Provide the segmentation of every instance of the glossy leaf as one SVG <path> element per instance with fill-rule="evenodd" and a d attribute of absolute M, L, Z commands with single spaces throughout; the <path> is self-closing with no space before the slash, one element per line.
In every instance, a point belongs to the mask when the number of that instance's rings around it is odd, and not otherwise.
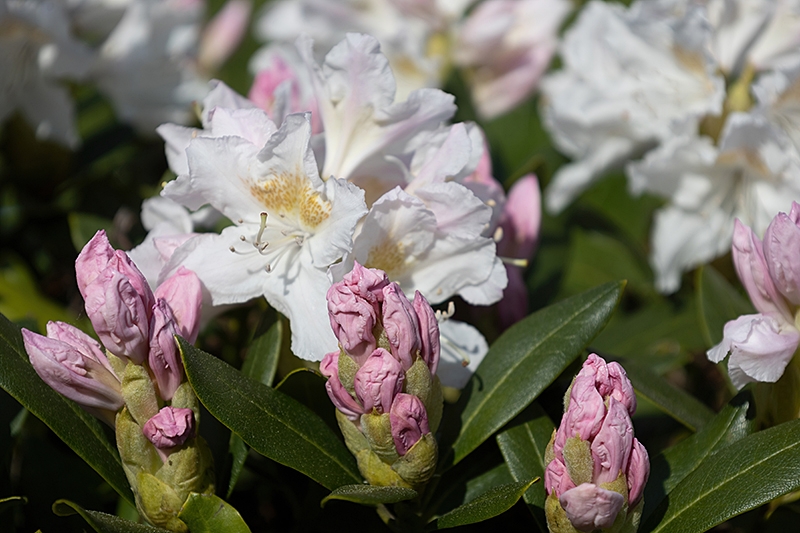
<path fill-rule="evenodd" d="M 466 490 L 462 501 L 459 506 L 466 504 L 474 500 L 493 488 L 511 483 L 518 480 L 514 479 L 505 463 L 500 463 L 495 467 L 467 481 L 465 485 Z"/>
<path fill-rule="evenodd" d="M 453 510 L 438 518 L 436 525 L 437 529 L 443 529 L 480 522 L 496 516 L 511 508 L 537 479 L 524 482 L 515 482 L 492 488 L 472 501 Z"/>
<path fill-rule="evenodd" d="M 698 533 L 703 532 L 737 515 L 757 507 L 789 492 L 800 489 L 800 420 L 796 420 L 744 437 L 732 446 L 727 446 L 705 460 L 675 487 L 650 516 L 639 532 L 667 532 Z"/>
<path fill-rule="evenodd" d="M 497 435 L 498 445 L 511 474 L 516 482 L 538 477 L 543 478 L 546 465 L 544 459 L 545 450 L 555 428 L 553 423 L 540 406 L 534 403 L 531 407 L 533 418 L 525 423 L 512 427 Z M 547 529 L 544 513 L 545 490 L 543 484 L 539 483 L 532 486 L 523 496 L 540 530 L 546 533 Z"/>
<path fill-rule="evenodd" d="M 348 501 L 365 505 L 374 505 L 399 502 L 413 499 L 417 497 L 418 493 L 412 489 L 400 487 L 383 487 L 367 485 L 361 484 L 345 485 L 337 488 L 321 501 L 321 507 L 331 500 L 341 500 Z"/>
<path fill-rule="evenodd" d="M 93 530 L 99 533 L 166 533 L 166 529 L 156 527 L 151 525 L 135 523 L 116 516 L 96 511 L 86 510 L 74 502 L 62 499 L 56 501 L 53 505 L 53 511 L 56 515 L 65 517 L 77 514 L 81 516 Z"/>
<path fill-rule="evenodd" d="M 75 403 L 58 394 L 39 378 L 29 361 L 25 351 L 20 330 L 0 314 L 0 386 L 34 415 L 43 421 L 64 442 L 103 477 L 121 496 L 133 503 L 133 497 L 127 479 L 124 474 L 116 447 L 108 439 L 99 421 L 85 411 Z"/>
<path fill-rule="evenodd" d="M 265 332 L 257 332 L 255 337 L 248 349 L 246 357 L 241 370 L 244 375 L 269 386 L 272 385 L 278 364 L 283 336 L 283 323 L 279 319 Z M 229 445 L 229 451 L 232 457 L 231 469 L 227 492 L 229 498 L 243 469 L 248 451 L 248 447 L 237 434 L 231 433 Z"/>
<path fill-rule="evenodd" d="M 742 315 L 755 313 L 751 303 L 716 270 L 711 265 L 704 265 L 697 270 L 696 279 L 696 292 L 698 312 L 702 332 L 709 347 L 716 345 L 722 340 L 723 328 L 725 323 Z"/>
<path fill-rule="evenodd" d="M 532 401 L 576 358 L 606 323 L 618 303 L 624 284 L 616 282 L 604 285 L 562 301 L 535 313 L 508 329 L 492 346 L 484 360 L 463 392 L 458 406 L 461 410 L 459 435 L 454 442 L 452 464 L 456 464 L 526 407 Z"/>
<path fill-rule="evenodd" d="M 645 366 L 631 359 L 608 357 L 618 361 L 622 364 L 637 393 L 649 400 L 670 416 L 691 430 L 696 431 L 710 422 L 714 414 L 708 407 L 686 392 L 671 385 L 662 377 Z"/>
<path fill-rule="evenodd" d="M 319 373 L 307 368 L 301 368 L 290 372 L 281 382 L 276 385 L 275 389 L 293 398 L 317 414 L 337 435 L 340 431 L 335 415 L 335 408 L 328 395 L 325 387 L 326 379 Z"/>
<path fill-rule="evenodd" d="M 707 458 L 726 446 L 738 441 L 754 431 L 753 413 L 754 407 L 749 392 L 743 392 L 738 396 L 718 414 L 700 431 L 668 449 L 661 454 L 651 458 L 651 474 L 645 489 L 645 506 L 644 515 L 645 521 L 649 514 L 684 478 L 692 472 Z"/>
<path fill-rule="evenodd" d="M 216 495 L 208 494 L 190 493 L 178 516 L 189 528 L 192 533 L 251 533 L 249 528 L 237 510 Z"/>
<path fill-rule="evenodd" d="M 246 377 L 226 363 L 190 345 L 184 339 L 179 340 L 187 376 L 198 397 L 210 413 L 259 453 L 305 474 L 329 489 L 362 482 L 355 461 L 342 442 L 316 414 L 290 397 L 263 384 Z"/>

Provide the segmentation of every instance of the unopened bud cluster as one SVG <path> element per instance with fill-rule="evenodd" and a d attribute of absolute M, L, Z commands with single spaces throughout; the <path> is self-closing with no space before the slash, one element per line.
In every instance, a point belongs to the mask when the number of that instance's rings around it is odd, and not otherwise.
<path fill-rule="evenodd" d="M 176 333 L 193 342 L 197 336 L 202 296 L 200 281 L 194 273 L 182 268 L 153 292 L 142 274 L 125 253 L 112 248 L 105 234 L 101 230 L 83 249 L 76 261 L 76 272 L 79 289 L 85 301 L 85 309 L 102 345 L 75 327 L 57 321 L 47 324 L 47 337 L 22 329 L 24 343 L 34 369 L 48 385 L 116 429 L 117 446 L 140 514 L 151 523 L 175 531 L 187 531 L 187 527 L 177 516 L 190 492 L 213 493 L 213 467 L 209 450 L 197 433 L 199 409 L 197 399 L 184 377 L 175 337 Z"/>
<path fill-rule="evenodd" d="M 434 473 L 438 450 L 434 435 L 440 422 L 443 402 L 440 383 L 436 373 L 440 352 L 438 323 L 431 307 L 420 293 L 410 302 L 396 283 L 390 282 L 383 271 L 365 268 L 356 263 L 352 271 L 330 288 L 327 295 L 330 323 L 340 343 L 340 350 L 326 355 L 320 365 L 321 372 L 328 378 L 326 386 L 329 395 L 337 410 L 337 419 L 348 447 L 356 458 L 362 475 L 371 485 L 386 486 L 418 487 L 428 481 Z"/>
<path fill-rule="evenodd" d="M 546 450 L 545 488 L 548 494 L 545 505 L 547 521 L 551 533 L 570 533 L 599 531 L 613 533 L 636 533 L 643 506 L 643 489 L 649 475 L 649 459 L 646 450 L 634 436 L 631 417 L 637 407 L 633 388 L 623 368 L 616 362 L 608 364 L 597 355 L 591 353 L 565 395 L 565 413 Z"/>

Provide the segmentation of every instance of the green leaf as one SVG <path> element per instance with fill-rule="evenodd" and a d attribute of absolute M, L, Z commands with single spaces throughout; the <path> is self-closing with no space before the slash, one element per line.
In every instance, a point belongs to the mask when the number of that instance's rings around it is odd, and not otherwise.
<path fill-rule="evenodd" d="M 192 533 L 251 533 L 249 528 L 237 510 L 216 495 L 208 494 L 190 493 L 178 516 L 189 528 Z"/>
<path fill-rule="evenodd" d="M 278 319 L 265 333 L 256 336 L 247 351 L 246 357 L 241 370 L 244 375 L 271 387 L 277 368 L 283 336 L 283 323 Z"/>
<path fill-rule="evenodd" d="M 63 441 L 94 469 L 123 497 L 133 503 L 133 496 L 123 470 L 116 447 L 108 440 L 99 421 L 90 415 L 74 402 L 65 398 L 53 390 L 38 376 L 29 362 L 24 347 L 20 330 L 4 316 L 0 315 L 0 386 L 34 415 L 40 419 Z"/>
<path fill-rule="evenodd" d="M 511 508 L 537 479 L 525 482 L 515 482 L 492 488 L 472 501 L 453 510 L 438 518 L 436 525 L 437 529 L 443 529 L 480 522 L 494 517 Z"/>
<path fill-rule="evenodd" d="M 461 429 L 453 445 L 452 464 L 456 464 L 521 411 L 543 391 L 581 352 L 607 322 L 620 298 L 624 282 L 616 282 L 606 284 L 581 294 L 574 296 L 534 313 L 510 328 L 494 343 L 464 391 L 459 401 Z"/>
<path fill-rule="evenodd" d="M 506 464 L 501 462 L 496 466 L 480 475 L 468 480 L 465 485 L 465 491 L 462 502 L 458 506 L 471 502 L 492 488 L 518 481 L 513 478 Z"/>
<path fill-rule="evenodd" d="M 704 461 L 675 487 L 648 519 L 641 532 L 665 532 L 698 533 L 703 532 L 739 514 L 755 508 L 784 494 L 800 489 L 800 420 L 794 420 L 742 438 L 734 445 L 725 447 Z"/>
<path fill-rule="evenodd" d="M 13 496 L 0 499 L 0 514 L 9 509 L 15 506 L 20 505 L 27 503 L 27 498 L 20 496 Z"/>
<path fill-rule="evenodd" d="M 52 509 L 56 515 L 65 517 L 77 514 L 84 518 L 88 525 L 92 527 L 97 533 L 165 533 L 167 530 L 149 525 L 136 523 L 111 515 L 101 512 L 86 510 L 77 504 L 67 500 L 62 499 L 56 501 L 53 505 Z"/>
<path fill-rule="evenodd" d="M 709 408 L 688 393 L 669 384 L 664 378 L 633 359 L 610 357 L 606 359 L 612 359 L 621 363 L 638 394 L 648 399 L 670 416 L 691 430 L 696 431 L 707 424 L 713 418 L 714 414 Z"/>
<path fill-rule="evenodd" d="M 700 431 L 666 450 L 662 454 L 651 458 L 651 474 L 645 489 L 645 509 L 643 515 L 645 521 L 652 510 L 687 476 L 692 472 L 707 458 L 726 446 L 738 441 L 754 431 L 753 412 L 754 406 L 749 392 L 743 392 L 735 398 Z"/>
<path fill-rule="evenodd" d="M 533 418 L 525 423 L 512 427 L 497 435 L 498 445 L 511 474 L 516 482 L 537 477 L 543 478 L 546 465 L 544 459 L 545 450 L 555 428 L 553 423 L 544 411 L 538 404 L 534 403 L 529 409 Z M 540 483 L 532 486 L 524 495 L 524 499 L 535 520 L 541 531 L 546 532 L 547 528 L 544 513 L 544 506 L 545 496 L 544 485 Z"/>
<path fill-rule="evenodd" d="M 325 388 L 326 379 L 317 372 L 306 368 L 301 368 L 291 372 L 274 388 L 291 397 L 307 407 L 318 415 L 336 434 L 340 432 L 335 414 L 335 409 Z"/>
<path fill-rule="evenodd" d="M 266 332 L 260 333 L 256 332 L 256 336 L 250 345 L 241 371 L 246 376 L 267 385 L 271 385 L 277 370 L 283 336 L 283 323 L 278 319 Z M 231 433 L 229 445 L 229 451 L 232 456 L 231 472 L 226 497 L 230 497 L 242 471 L 248 451 L 248 447 L 237 434 Z"/>
<path fill-rule="evenodd" d="M 755 313 L 751 303 L 715 269 L 710 264 L 698 268 L 696 276 L 696 295 L 698 311 L 702 332 L 709 347 L 718 344 L 722 339 L 722 334 L 725 323 L 742 315 Z"/>
<path fill-rule="evenodd" d="M 316 414 L 290 397 L 263 384 L 246 377 L 226 363 L 190 345 L 183 338 L 179 340 L 187 376 L 198 397 L 210 413 L 259 453 L 281 464 L 298 470 L 329 489 L 362 481 L 353 457 L 336 435 Z"/>
<path fill-rule="evenodd" d="M 363 484 L 357 484 L 340 486 L 334 490 L 320 502 L 323 507 L 329 500 L 341 500 L 348 501 L 365 505 L 374 505 L 399 502 L 413 499 L 417 497 L 418 493 L 412 489 L 400 487 L 382 487 Z"/>

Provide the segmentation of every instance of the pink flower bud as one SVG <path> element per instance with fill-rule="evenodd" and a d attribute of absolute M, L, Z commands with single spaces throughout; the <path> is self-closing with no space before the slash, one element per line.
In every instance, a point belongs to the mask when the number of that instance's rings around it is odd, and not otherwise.
<path fill-rule="evenodd" d="M 380 414 L 388 412 L 396 395 L 401 392 L 405 375 L 399 363 L 389 352 L 378 347 L 355 374 L 354 383 L 356 396 L 363 406 L 364 411 L 368 413 L 374 410 Z"/>
<path fill-rule="evenodd" d="M 599 393 L 595 385 L 595 376 L 591 373 L 582 371 L 574 379 L 570 393 L 569 403 L 561 424 L 557 431 L 554 443 L 554 450 L 558 455 L 569 437 L 577 437 L 583 440 L 590 440 L 600 431 L 605 415 L 605 406 L 603 397 Z M 590 368 L 585 365 L 584 369 Z"/>
<path fill-rule="evenodd" d="M 326 354 L 320 365 L 320 370 L 323 375 L 327 377 L 326 388 L 328 395 L 335 407 L 345 415 L 349 419 L 354 422 L 358 421 L 364 411 L 342 384 L 339 378 L 338 367 L 339 351 Z"/>
<path fill-rule="evenodd" d="M 391 408 L 390 415 L 391 430 L 397 453 L 401 456 L 405 455 L 410 448 L 419 441 L 422 436 L 430 433 L 425 407 L 418 397 L 404 393 L 400 393 L 396 396 Z"/>
<path fill-rule="evenodd" d="M 569 520 L 576 529 L 586 532 L 609 528 L 613 525 L 616 518 L 624 503 L 624 497 L 619 493 L 603 489 L 594 484 L 585 483 L 565 492 L 560 496 L 559 500 Z"/>
<path fill-rule="evenodd" d="M 58 322 L 49 322 L 48 327 L 48 337 L 41 336 L 23 328 L 22 333 L 25 347 L 31 362 L 38 375 L 53 389 L 64 396 L 76 402 L 93 414 L 113 425 L 113 414 L 124 405 L 120 390 L 120 381 L 110 366 L 99 344 L 81 331 L 67 324 Z"/>
<path fill-rule="evenodd" d="M 150 346 L 148 358 L 149 366 L 155 377 L 161 398 L 167 401 L 171 400 L 174 393 L 182 381 L 183 377 L 183 368 L 178 351 L 178 347 L 174 337 L 178 332 L 175 319 L 169 306 L 164 299 L 159 299 L 153 309 L 152 313 Z"/>
<path fill-rule="evenodd" d="M 734 231 L 732 247 L 732 255 L 738 276 L 748 293 L 752 302 L 758 311 L 764 314 L 777 313 L 788 319 L 794 320 L 785 301 L 778 291 L 770 275 L 763 249 L 762 243 L 749 227 L 745 226 L 737 219 L 734 225 Z"/>
<path fill-rule="evenodd" d="M 150 311 L 154 303 L 154 297 L 143 275 L 124 252 L 112 250 L 104 232 L 100 231 L 84 248 L 76 261 L 76 274 L 80 291 L 84 298 L 86 311 L 102 343 L 115 355 L 129 358 L 138 364 L 142 363 L 147 355 L 149 340 L 149 329 Z"/>
<path fill-rule="evenodd" d="M 142 429 L 144 435 L 158 450 L 166 450 L 183 444 L 195 435 L 195 422 L 193 410 L 186 408 L 176 408 L 168 406 L 161 409 L 158 413 L 145 423 Z"/>
<path fill-rule="evenodd" d="M 629 465 L 626 474 L 629 492 L 629 507 L 633 507 L 640 501 L 643 494 L 644 487 L 649 477 L 650 469 L 649 456 L 643 445 L 634 437 Z"/>
<path fill-rule="evenodd" d="M 608 409 L 601 428 L 591 443 L 591 451 L 594 464 L 593 481 L 599 484 L 611 482 L 617 479 L 621 473 L 627 468 L 633 442 L 633 429 L 631 420 L 627 410 L 623 404 L 612 397 L 608 397 Z"/>
<path fill-rule="evenodd" d="M 545 487 L 548 494 L 555 494 L 558 496 L 575 487 L 574 483 L 568 475 L 565 465 L 561 459 L 557 457 L 546 466 L 545 473 Z"/>
<path fill-rule="evenodd" d="M 418 320 L 420 328 L 419 335 L 421 345 L 420 352 L 421 357 L 427 364 L 432 375 L 436 375 L 440 353 L 440 335 L 438 323 L 434 312 L 428 302 L 420 292 L 416 291 L 413 304 Z"/>
<path fill-rule="evenodd" d="M 181 266 L 175 273 L 164 281 L 155 291 L 155 297 L 166 301 L 170 308 L 174 317 L 177 328 L 178 334 L 185 338 L 188 342 L 192 343 L 196 340 L 200 325 L 200 317 L 202 306 L 202 284 L 195 273 Z"/>
<path fill-rule="evenodd" d="M 800 204 L 793 202 L 790 214 L 779 213 L 773 220 L 766 231 L 763 244 L 763 250 L 769 274 L 777 289 L 788 301 L 795 305 L 800 304 L 800 228 L 798 224 L 800 216 Z"/>
<path fill-rule="evenodd" d="M 199 47 L 198 62 L 204 72 L 210 73 L 217 71 L 233 53 L 240 44 L 246 33 L 253 1 L 247 0 L 228 0 L 216 15 L 209 21 L 203 33 Z"/>
<path fill-rule="evenodd" d="M 380 303 L 383 298 L 381 289 L 388 284 L 388 280 L 383 272 L 365 268 L 356 263 L 352 271 L 341 281 L 332 285 L 327 293 L 328 308 L 330 323 L 335 334 L 344 349 L 361 366 L 377 347 L 377 341 L 372 330 L 379 321 Z"/>
<path fill-rule="evenodd" d="M 416 312 L 413 306 L 396 283 L 391 283 L 383 289 L 382 321 L 391 349 L 392 355 L 400 361 L 405 371 L 412 366 L 416 354 L 421 347 L 419 335 L 420 328 Z"/>

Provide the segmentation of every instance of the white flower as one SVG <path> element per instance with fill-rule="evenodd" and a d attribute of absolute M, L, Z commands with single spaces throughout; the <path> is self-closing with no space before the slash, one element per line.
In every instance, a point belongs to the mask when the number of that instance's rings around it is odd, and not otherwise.
<path fill-rule="evenodd" d="M 724 80 L 714 73 L 716 66 L 707 51 L 711 30 L 702 12 L 697 9 L 689 10 L 685 16 L 674 16 L 675 2 L 637 2 L 627 11 L 623 6 L 594 1 L 586 6 L 565 36 L 561 53 L 565 68 L 542 80 L 544 119 L 558 147 L 577 161 L 560 168 L 546 193 L 546 203 L 549 211 L 560 211 L 595 180 L 610 169 L 617 168 L 659 142 L 696 129 L 703 115 L 720 113 L 724 94 Z"/>
<path fill-rule="evenodd" d="M 243 136 L 229 135 L 218 137 L 198 136 L 190 142 L 186 150 L 191 201 L 201 198 L 235 223 L 218 234 L 200 234 L 177 249 L 165 271 L 169 273 L 182 265 L 195 272 L 212 295 L 214 305 L 242 302 L 261 295 L 291 321 L 293 352 L 304 359 L 318 360 L 337 345 L 328 325 L 325 294 L 329 286 L 326 269 L 349 250 L 355 224 L 366 212 L 362 191 L 342 180 L 331 178 L 324 182 L 320 179 L 310 144 L 310 124 L 308 114 L 288 115 L 282 127 L 258 145 Z M 261 110 L 229 110 L 218 107 L 210 115 L 209 124 L 216 133 L 218 121 L 224 124 L 236 122 L 242 130 L 253 131 L 268 118 Z"/>
<path fill-rule="evenodd" d="M 92 54 L 88 47 L 77 41 L 69 33 L 69 22 L 62 6 L 54 1 L 0 0 L 0 70 L 2 77 L 0 84 L 0 121 L 5 120 L 14 110 L 19 110 L 34 127 L 38 138 L 51 139 L 72 147 L 80 143 L 75 124 L 74 107 L 68 89 L 58 81 L 65 78 L 82 79 L 91 65 Z"/>
<path fill-rule="evenodd" d="M 752 227 L 762 235 L 773 216 L 785 206 L 787 199 L 800 198 L 800 156 L 783 133 L 775 128 L 764 118 L 755 114 L 735 113 L 729 117 L 718 147 L 708 137 L 686 136 L 674 138 L 647 155 L 642 162 L 629 164 L 630 185 L 634 193 L 648 192 L 669 198 L 669 204 L 657 212 L 651 240 L 652 244 L 651 261 L 656 273 L 656 287 L 663 292 L 672 292 L 680 286 L 680 273 L 725 253 L 730 245 L 735 218 Z"/>
<path fill-rule="evenodd" d="M 99 49 L 99 57 L 91 75 L 100 88 L 110 99 L 118 116 L 144 133 L 150 133 L 162 122 L 189 123 L 192 117 L 190 103 L 205 96 L 205 81 L 200 79 L 197 72 L 195 58 L 204 6 L 202 2 L 185 2 L 181 0 L 141 0 L 129 4 L 122 18 Z"/>

